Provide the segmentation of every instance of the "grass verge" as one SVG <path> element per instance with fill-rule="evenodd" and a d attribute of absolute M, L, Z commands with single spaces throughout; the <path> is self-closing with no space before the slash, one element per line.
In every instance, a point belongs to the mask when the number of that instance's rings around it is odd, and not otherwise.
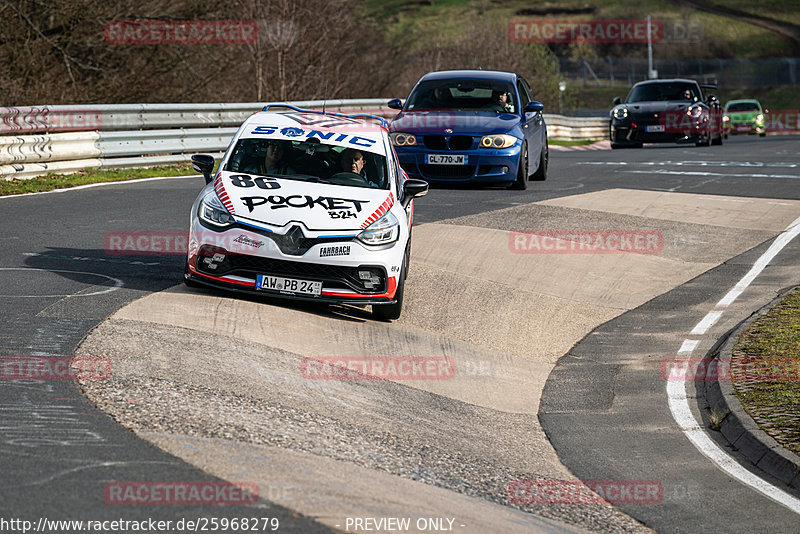
<path fill-rule="evenodd" d="M 800 454 L 800 289 L 796 289 L 779 303 L 751 324 L 738 341 L 733 350 L 732 376 L 735 392 L 745 409 L 761 427 L 765 431 L 783 446 L 796 454 Z M 737 367 L 751 371 L 737 372 Z"/>
<path fill-rule="evenodd" d="M 27 179 L 0 180 L 0 196 L 13 195 L 34 192 L 41 192 L 96 183 L 122 181 L 152 177 L 192 175 L 197 174 L 188 163 L 180 165 L 163 166 L 143 168 L 111 169 L 102 170 L 92 169 L 65 175 L 53 174 Z"/>
<path fill-rule="evenodd" d="M 554 139 L 548 138 L 548 145 L 569 146 L 573 146 L 586 145 L 593 144 L 599 140 L 593 139 L 569 140 Z"/>

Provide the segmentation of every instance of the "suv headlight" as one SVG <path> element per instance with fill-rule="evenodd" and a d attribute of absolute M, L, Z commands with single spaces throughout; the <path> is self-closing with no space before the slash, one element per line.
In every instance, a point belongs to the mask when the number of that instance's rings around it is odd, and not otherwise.
<path fill-rule="evenodd" d="M 498 134 L 494 135 L 482 136 L 479 146 L 482 148 L 493 148 L 498 149 L 507 148 L 512 146 L 519 140 L 515 137 L 507 134 Z"/>
<path fill-rule="evenodd" d="M 615 108 L 612 112 L 613 118 L 618 119 L 623 119 L 628 117 L 628 110 L 625 106 L 620 108 Z"/>
<path fill-rule="evenodd" d="M 390 134 L 390 138 L 392 142 L 395 146 L 416 146 L 418 143 L 416 136 L 407 133 L 399 132 L 394 132 Z"/>
<path fill-rule="evenodd" d="M 357 239 L 368 245 L 383 245 L 391 243 L 395 241 L 399 238 L 399 231 L 400 227 L 398 219 L 390 212 L 387 213 L 369 226 L 358 235 Z"/>
<path fill-rule="evenodd" d="M 702 112 L 702 108 L 698 106 L 690 106 L 687 111 L 687 115 L 691 116 L 695 118 L 699 118 L 701 116 Z"/>
<path fill-rule="evenodd" d="M 214 191 L 210 191 L 203 199 L 200 203 L 198 209 L 198 217 L 207 224 L 220 229 L 233 225 L 235 221 L 219 199 Z"/>

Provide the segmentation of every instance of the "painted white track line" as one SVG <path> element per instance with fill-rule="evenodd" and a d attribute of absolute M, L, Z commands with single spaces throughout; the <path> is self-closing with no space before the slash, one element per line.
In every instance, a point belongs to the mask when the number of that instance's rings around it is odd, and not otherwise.
<path fill-rule="evenodd" d="M 666 387 L 670 409 L 674 419 L 682 431 L 698 450 L 729 475 L 800 515 L 800 500 L 762 479 L 740 465 L 717 445 L 706 433 L 703 427 L 698 423 L 691 410 L 686 393 L 687 381 L 669 380 Z M 748 273 L 718 302 L 714 310 L 708 313 L 691 331 L 691 335 L 703 334 L 717 321 L 724 311 L 753 281 L 779 252 L 800 233 L 800 217 L 794 221 L 779 235 L 768 249 L 754 264 Z M 685 339 L 678 353 L 683 356 L 687 356 L 695 349 L 700 340 Z"/>
<path fill-rule="evenodd" d="M 39 192 L 34 192 L 0 196 L 0 200 L 4 199 L 47 194 L 60 193 L 77 190 L 113 185 L 137 183 L 142 182 L 167 180 L 189 178 L 198 178 L 203 176 L 202 175 L 189 175 L 162 177 L 152 177 L 135 179 L 104 182 L 100 182 L 65 188 L 56 189 Z"/>

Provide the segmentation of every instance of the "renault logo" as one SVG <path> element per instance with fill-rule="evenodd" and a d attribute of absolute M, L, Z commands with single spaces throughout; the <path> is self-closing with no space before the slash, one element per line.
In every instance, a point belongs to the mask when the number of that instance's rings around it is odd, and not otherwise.
<path fill-rule="evenodd" d="M 289 254 L 296 254 L 300 251 L 304 238 L 303 230 L 298 226 L 294 225 L 285 235 L 279 237 L 278 243 L 283 251 Z"/>

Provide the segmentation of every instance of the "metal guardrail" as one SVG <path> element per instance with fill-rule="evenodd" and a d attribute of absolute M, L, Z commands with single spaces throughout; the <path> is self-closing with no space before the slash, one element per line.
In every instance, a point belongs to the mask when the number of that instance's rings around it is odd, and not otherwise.
<path fill-rule="evenodd" d="M 69 173 L 88 168 L 108 168 L 137 167 L 187 162 L 193 153 L 212 153 L 216 158 L 223 154 L 240 124 L 250 115 L 264 108 L 265 103 L 201 104 L 137 104 L 0 108 L 0 179 L 27 178 L 52 172 Z M 609 119 L 563 117 L 556 115 L 545 115 L 549 136 L 568 139 L 605 138 Z M 386 106 L 388 99 L 360 99 L 356 100 L 301 101 L 288 104 L 309 109 L 323 109 L 340 113 L 368 113 L 390 119 L 398 112 Z"/>
<path fill-rule="evenodd" d="M 548 137 L 559 139 L 572 140 L 592 139 L 599 140 L 608 138 L 610 118 L 606 117 L 593 117 L 589 118 L 575 117 L 568 117 L 557 115 L 551 115 L 545 114 L 544 116 L 548 131 Z"/>

